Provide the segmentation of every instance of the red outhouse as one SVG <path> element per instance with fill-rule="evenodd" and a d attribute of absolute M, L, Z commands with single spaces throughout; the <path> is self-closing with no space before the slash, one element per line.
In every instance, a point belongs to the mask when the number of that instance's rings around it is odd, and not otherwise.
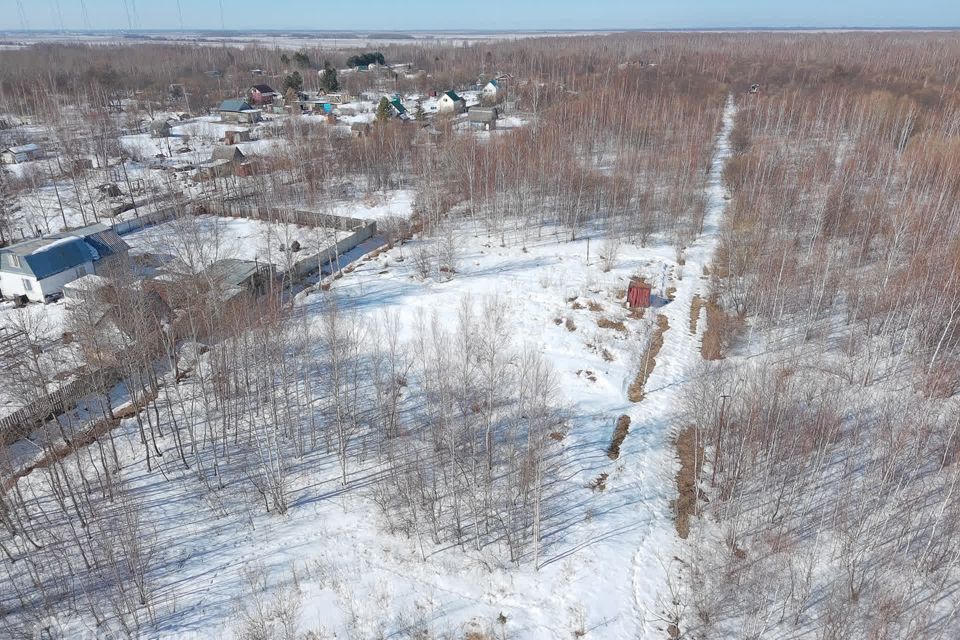
<path fill-rule="evenodd" d="M 650 306 L 651 294 L 651 286 L 642 280 L 634 278 L 630 282 L 627 294 L 628 306 L 632 308 L 646 308 Z"/>

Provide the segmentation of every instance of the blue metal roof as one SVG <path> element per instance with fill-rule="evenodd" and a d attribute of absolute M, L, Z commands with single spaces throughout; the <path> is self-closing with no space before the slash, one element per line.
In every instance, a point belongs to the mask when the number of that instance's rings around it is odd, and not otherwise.
<path fill-rule="evenodd" d="M 40 280 L 97 259 L 98 257 L 90 246 L 80 238 L 73 237 L 59 239 L 35 250 L 31 253 L 20 256 L 21 261 L 26 263 L 36 278 Z"/>

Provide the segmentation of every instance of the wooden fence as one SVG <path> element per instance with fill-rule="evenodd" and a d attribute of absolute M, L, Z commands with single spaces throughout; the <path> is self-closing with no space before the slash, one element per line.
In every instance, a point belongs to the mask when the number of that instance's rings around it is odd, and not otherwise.
<path fill-rule="evenodd" d="M 101 392 L 119 383 L 123 379 L 118 370 L 112 369 L 103 369 L 95 372 L 85 372 L 74 380 L 54 391 L 32 401 L 24 407 L 0 419 L 0 440 L 4 445 L 8 445 L 27 435 L 34 429 L 40 426 L 50 417 L 60 415 L 74 407 L 79 399 L 92 393 Z"/>

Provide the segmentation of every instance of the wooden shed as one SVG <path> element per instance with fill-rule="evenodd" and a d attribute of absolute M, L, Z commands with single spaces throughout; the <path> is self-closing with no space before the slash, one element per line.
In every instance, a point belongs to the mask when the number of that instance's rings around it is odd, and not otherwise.
<path fill-rule="evenodd" d="M 627 295 L 628 305 L 631 308 L 646 308 L 650 307 L 651 301 L 651 286 L 639 278 L 632 278 L 629 284 Z"/>

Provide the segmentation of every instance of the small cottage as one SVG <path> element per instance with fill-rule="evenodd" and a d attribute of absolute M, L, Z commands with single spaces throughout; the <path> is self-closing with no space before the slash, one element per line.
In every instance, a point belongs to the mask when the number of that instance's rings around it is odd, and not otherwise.
<path fill-rule="evenodd" d="M 261 111 L 253 107 L 247 102 L 243 100 L 226 100 L 221 103 L 218 112 L 222 122 L 247 123 L 253 123 L 258 122 L 261 118 Z"/>
<path fill-rule="evenodd" d="M 4 150 L 0 154 L 0 160 L 4 164 L 12 165 L 39 159 L 43 156 L 38 145 L 32 143 L 23 145 L 10 147 Z"/>
<path fill-rule="evenodd" d="M 495 101 L 499 98 L 500 86 L 499 81 L 495 79 L 490 81 L 485 85 L 483 87 L 481 91 L 481 97 L 484 102 L 489 103 L 497 102 Z"/>
<path fill-rule="evenodd" d="M 410 119 L 410 116 L 400 97 L 395 97 L 390 100 L 389 104 L 392 116 L 405 120 Z"/>
<path fill-rule="evenodd" d="M 472 125 L 485 130 L 490 130 L 496 127 L 498 116 L 498 109 L 494 107 L 472 107 L 469 111 L 468 115 L 469 121 Z"/>
<path fill-rule="evenodd" d="M 211 157 L 211 161 L 216 161 L 221 160 L 228 161 L 235 165 L 241 164 L 247 158 L 238 147 L 234 146 L 220 145 L 213 148 Z"/>
<path fill-rule="evenodd" d="M 446 92 L 438 98 L 437 108 L 439 113 L 456 114 L 463 113 L 466 109 L 466 103 L 464 99 L 460 97 L 457 93 L 451 90 Z"/>
<path fill-rule="evenodd" d="M 230 175 L 239 175 L 245 172 L 240 169 L 245 164 L 246 156 L 235 146 L 220 145 L 213 148 L 211 159 L 199 165 L 195 179 L 203 180 Z"/>
<path fill-rule="evenodd" d="M 227 145 L 235 145 L 241 142 L 248 142 L 251 140 L 250 131 L 247 129 L 238 129 L 234 130 L 227 130 L 222 141 Z"/>
<path fill-rule="evenodd" d="M 258 84 L 251 87 L 250 92 L 251 101 L 255 105 L 261 105 L 272 104 L 275 99 L 279 98 L 281 94 L 273 90 L 269 85 L 263 84 Z"/>

